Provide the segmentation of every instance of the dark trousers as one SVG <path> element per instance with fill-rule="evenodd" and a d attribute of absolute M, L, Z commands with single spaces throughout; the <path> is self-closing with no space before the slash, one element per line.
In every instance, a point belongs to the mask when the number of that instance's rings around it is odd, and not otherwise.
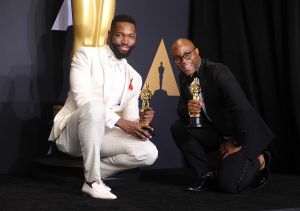
<path fill-rule="evenodd" d="M 177 145 L 182 152 L 185 159 L 194 172 L 196 177 L 201 177 L 207 173 L 208 167 L 207 152 L 219 150 L 219 146 L 223 143 L 223 136 L 210 122 L 206 123 L 204 127 L 191 129 L 179 119 L 172 125 L 171 130 L 172 135 Z M 242 149 L 240 151 L 231 155 L 226 157 L 224 160 L 220 159 L 218 164 L 217 175 L 218 187 L 225 192 L 235 193 L 240 191 L 253 183 L 259 171 L 260 165 L 258 158 L 251 160 L 245 156 Z"/>

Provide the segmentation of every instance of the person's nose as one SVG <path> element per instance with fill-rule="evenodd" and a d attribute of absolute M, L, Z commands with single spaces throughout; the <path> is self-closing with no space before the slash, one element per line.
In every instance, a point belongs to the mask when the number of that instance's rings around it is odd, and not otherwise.
<path fill-rule="evenodd" d="M 182 59 L 181 63 L 185 64 L 189 59 L 187 59 L 184 57 L 180 58 Z"/>
<path fill-rule="evenodd" d="M 128 41 L 128 37 L 127 36 L 123 36 L 121 41 L 123 45 L 124 44 L 127 45 L 129 40 Z"/>

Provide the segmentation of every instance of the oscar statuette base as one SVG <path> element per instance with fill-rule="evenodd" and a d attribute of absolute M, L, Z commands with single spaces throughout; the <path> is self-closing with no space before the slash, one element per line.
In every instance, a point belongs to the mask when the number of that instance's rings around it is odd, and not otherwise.
<path fill-rule="evenodd" d="M 189 119 L 189 123 L 188 128 L 201 128 L 202 126 L 200 119 L 200 117 L 190 117 Z"/>

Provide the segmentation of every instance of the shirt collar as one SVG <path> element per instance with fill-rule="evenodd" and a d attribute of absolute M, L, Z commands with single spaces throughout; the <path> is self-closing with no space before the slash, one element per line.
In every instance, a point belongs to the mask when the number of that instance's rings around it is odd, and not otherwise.
<path fill-rule="evenodd" d="M 193 78 L 196 77 L 200 78 L 199 77 L 204 74 L 204 70 L 206 61 L 206 59 L 201 59 L 201 62 L 199 66 L 193 75 Z"/>
<path fill-rule="evenodd" d="M 113 52 L 109 46 L 110 45 L 106 45 L 106 49 L 108 57 L 108 59 L 111 63 L 116 64 L 120 64 L 124 65 L 128 62 L 127 61 L 125 58 L 119 59 L 117 59 Z"/>

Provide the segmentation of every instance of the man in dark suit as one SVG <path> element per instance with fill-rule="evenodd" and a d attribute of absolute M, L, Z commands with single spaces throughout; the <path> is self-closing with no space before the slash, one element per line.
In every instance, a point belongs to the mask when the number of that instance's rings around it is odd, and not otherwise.
<path fill-rule="evenodd" d="M 181 72 L 179 76 L 180 90 L 180 97 L 177 111 L 180 118 L 172 125 L 171 129 L 172 135 L 176 143 L 182 152 L 188 164 L 192 169 L 195 175 L 195 182 L 184 189 L 190 191 L 201 191 L 208 188 L 210 179 L 208 172 L 207 161 L 207 152 L 213 150 L 218 150 L 220 154 L 220 159 L 217 171 L 217 184 L 221 191 L 232 193 L 238 192 L 251 185 L 258 188 L 263 186 L 269 178 L 269 167 L 271 156 L 269 152 L 265 150 L 273 138 L 273 133 L 260 116 L 254 109 L 249 102 L 240 86 L 228 67 L 220 63 L 216 63 L 212 62 L 207 59 L 201 59 L 198 48 L 189 40 L 185 38 L 181 38 L 174 42 L 171 49 L 173 60 L 178 68 Z M 199 100 L 193 100 L 190 92 L 189 87 L 194 78 L 198 78 L 200 82 L 201 92 Z M 192 128 L 188 127 L 190 116 L 198 114 L 200 113 L 202 127 Z"/>

